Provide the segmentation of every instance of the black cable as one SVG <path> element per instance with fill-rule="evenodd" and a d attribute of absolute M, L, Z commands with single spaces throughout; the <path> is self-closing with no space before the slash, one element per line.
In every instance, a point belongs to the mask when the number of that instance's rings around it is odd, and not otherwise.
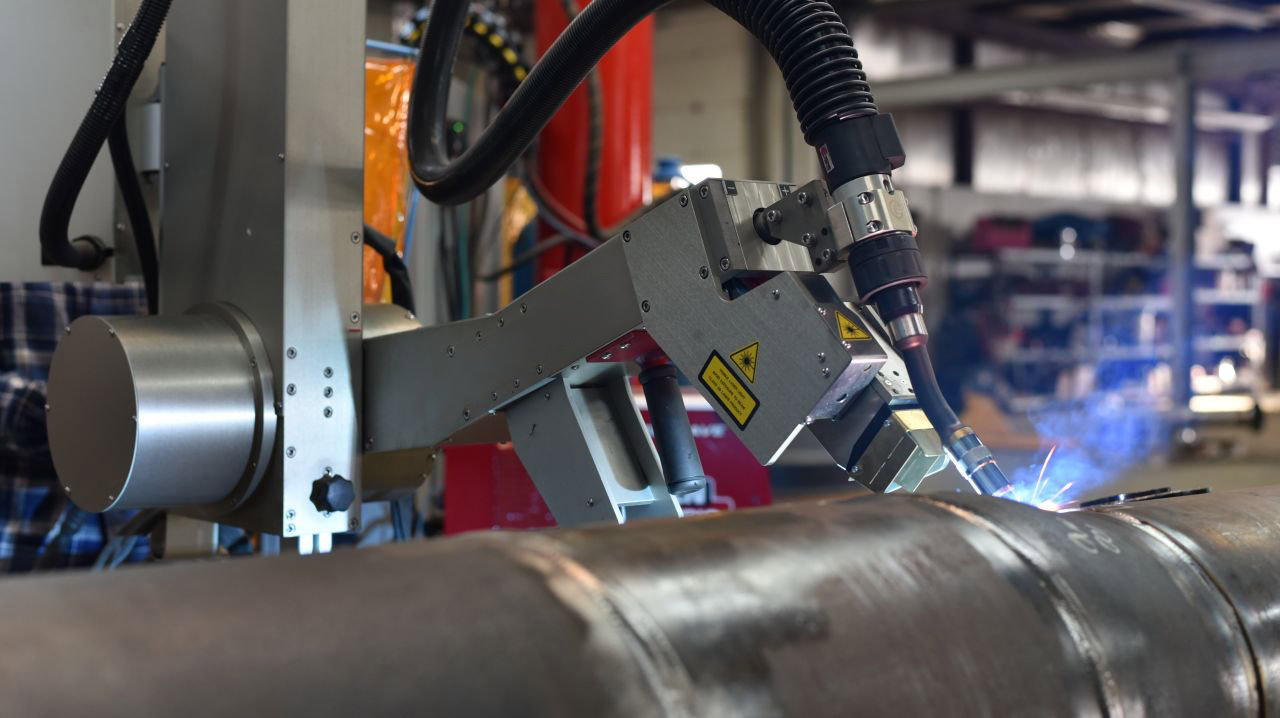
<path fill-rule="evenodd" d="M 592 69 L 588 76 L 587 85 L 587 117 L 588 121 L 587 152 L 583 191 L 583 219 L 589 236 L 597 240 L 607 239 L 600 228 L 597 203 L 603 144 L 603 92 L 602 83 L 598 69 Z M 569 21 L 572 22 L 580 13 L 576 0 L 562 0 L 562 6 Z M 569 265 L 571 256 L 566 244 L 565 266 Z"/>
<path fill-rule="evenodd" d="M 921 408 L 940 436 L 945 439 L 963 426 L 959 419 L 945 398 L 937 380 L 926 345 L 920 345 L 900 351 L 918 402 Z"/>
<path fill-rule="evenodd" d="M 588 4 L 545 54 L 482 135 L 460 156 L 450 162 L 445 147 L 447 106 L 451 73 L 468 12 L 468 0 L 436 0 L 424 33 L 411 96 L 407 143 L 414 182 L 427 199 L 442 204 L 457 204 L 477 196 L 501 177 L 533 140 L 600 59 L 629 29 L 671 0 L 596 0 Z M 878 113 L 859 59 L 842 20 L 828 2 L 817 0 L 707 0 L 753 32 L 769 50 L 782 72 L 806 137 L 811 140 L 822 129 L 845 120 Z"/>
<path fill-rule="evenodd" d="M 510 264 L 488 273 L 482 275 L 476 278 L 482 282 L 492 282 L 519 269 L 548 251 L 563 246 L 567 248 L 576 245 L 584 247 L 589 251 L 600 245 L 574 236 L 556 235 L 543 240 L 514 257 Z"/>
<path fill-rule="evenodd" d="M 384 267 L 387 273 L 391 288 L 392 302 L 410 312 L 416 312 L 411 281 L 407 267 L 397 250 L 395 241 L 367 224 L 363 226 L 366 242 L 382 258 Z"/>
<path fill-rule="evenodd" d="M 111 130 L 108 140 L 108 145 L 116 178 L 133 234 L 146 292 L 149 312 L 154 315 L 158 313 L 158 292 L 159 270 L 157 250 L 149 214 L 142 192 L 132 156 L 125 118 L 122 114 Z"/>
<path fill-rule="evenodd" d="M 126 101 L 134 86 L 151 51 L 169 8 L 171 0 L 143 0 L 133 22 L 122 38 L 116 56 L 55 173 L 46 196 L 41 215 L 39 230 L 43 264 L 89 270 L 99 268 L 112 253 L 101 239 L 88 235 L 69 240 L 70 219 L 80 192 L 101 148 L 115 126 L 122 118 Z"/>

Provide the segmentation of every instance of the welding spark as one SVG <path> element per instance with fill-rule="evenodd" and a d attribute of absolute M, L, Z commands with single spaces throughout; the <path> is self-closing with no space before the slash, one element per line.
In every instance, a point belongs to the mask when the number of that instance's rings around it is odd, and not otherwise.
<path fill-rule="evenodd" d="M 1035 504 L 1040 491 L 1047 467 L 1056 450 L 1057 446 L 1055 443 L 1050 449 L 1041 469 L 1034 489 L 1031 496 L 1031 503 Z"/>
<path fill-rule="evenodd" d="M 1065 485 L 1056 493 L 1046 501 L 1040 504 L 1040 508 L 1045 508 L 1046 503 L 1054 508 L 1046 510 L 1054 510 L 1056 511 L 1059 506 L 1055 501 L 1061 496 L 1069 489 L 1070 489 L 1074 482 L 1070 482 Z"/>

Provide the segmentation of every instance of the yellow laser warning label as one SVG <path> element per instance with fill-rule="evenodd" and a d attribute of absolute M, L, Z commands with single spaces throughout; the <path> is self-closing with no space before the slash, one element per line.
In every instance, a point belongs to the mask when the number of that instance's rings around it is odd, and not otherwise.
<path fill-rule="evenodd" d="M 845 341 L 859 341 L 871 339 L 871 336 L 861 327 L 843 313 L 836 310 L 836 316 L 840 338 Z"/>
<path fill-rule="evenodd" d="M 758 341 L 732 354 L 730 358 L 734 365 L 738 367 L 742 374 L 750 383 L 754 384 L 755 380 L 760 343 Z"/>
<path fill-rule="evenodd" d="M 737 425 L 739 429 L 745 429 L 759 407 L 759 402 L 723 359 L 718 352 L 713 351 L 699 375 L 700 381 Z"/>

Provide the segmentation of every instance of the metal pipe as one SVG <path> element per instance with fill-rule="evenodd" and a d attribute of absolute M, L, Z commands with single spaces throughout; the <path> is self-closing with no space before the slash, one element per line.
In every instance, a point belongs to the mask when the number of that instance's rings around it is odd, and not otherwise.
<path fill-rule="evenodd" d="M 638 377 L 644 392 L 664 477 L 670 492 L 677 496 L 696 492 L 706 487 L 707 481 L 700 459 L 679 385 L 675 366 L 667 362 L 645 367 Z"/>
<path fill-rule="evenodd" d="M 1280 488 L 1149 501 L 1100 511 L 1054 514 L 1002 500 L 967 495 L 848 498 L 687 520 L 639 522 L 605 529 L 485 534 L 307 557 L 254 559 L 9 581 L 0 593 L 0 643 L 22 649 L 0 653 L 0 692 L 11 715 L 387 715 L 427 710 L 439 715 L 699 715 L 1258 715 L 1280 707 Z"/>

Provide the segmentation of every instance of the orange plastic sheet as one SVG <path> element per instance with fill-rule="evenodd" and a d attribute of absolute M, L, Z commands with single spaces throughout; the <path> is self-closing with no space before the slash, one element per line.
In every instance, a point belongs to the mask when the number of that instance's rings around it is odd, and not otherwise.
<path fill-rule="evenodd" d="M 406 132 L 413 67 L 412 61 L 400 59 L 367 58 L 365 63 L 366 79 L 364 158 L 364 223 L 397 240 L 397 249 L 404 250 L 402 245 L 410 190 L 406 143 Z M 364 303 L 385 303 L 390 301 L 390 289 L 382 260 L 367 244 L 364 248 L 363 297 Z"/>

